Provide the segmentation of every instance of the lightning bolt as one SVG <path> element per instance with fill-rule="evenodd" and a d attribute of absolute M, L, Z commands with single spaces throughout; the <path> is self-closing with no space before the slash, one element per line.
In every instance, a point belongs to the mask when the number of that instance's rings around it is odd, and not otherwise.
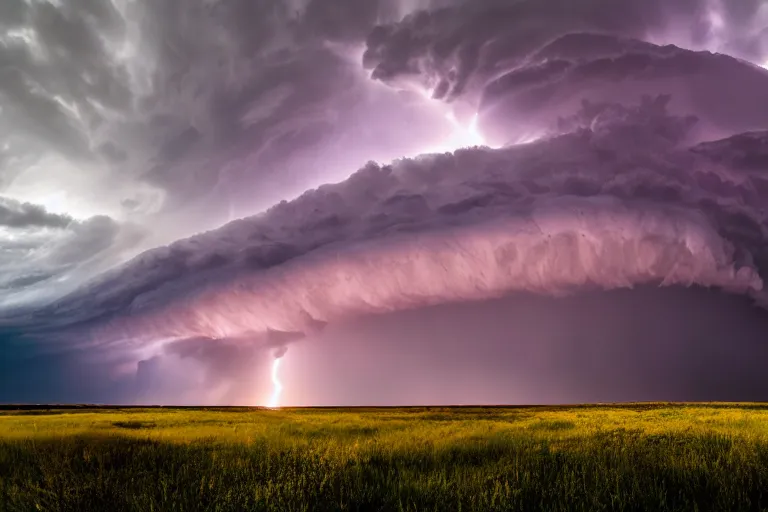
<path fill-rule="evenodd" d="M 279 370 L 281 358 L 275 358 L 272 364 L 271 373 L 271 379 L 273 386 L 273 390 L 267 405 L 270 408 L 279 408 L 281 394 L 283 387 L 280 381 L 279 376 Z"/>

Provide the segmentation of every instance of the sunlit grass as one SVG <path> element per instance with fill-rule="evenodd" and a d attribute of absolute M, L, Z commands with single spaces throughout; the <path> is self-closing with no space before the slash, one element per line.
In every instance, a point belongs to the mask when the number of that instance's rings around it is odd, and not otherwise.
<path fill-rule="evenodd" d="M 160 409 L 28 411 L 0 412 L 0 510 L 420 510 L 768 510 L 768 406 L 749 404 L 638 404 L 623 406 L 516 408 L 470 408 L 219 410 Z"/>

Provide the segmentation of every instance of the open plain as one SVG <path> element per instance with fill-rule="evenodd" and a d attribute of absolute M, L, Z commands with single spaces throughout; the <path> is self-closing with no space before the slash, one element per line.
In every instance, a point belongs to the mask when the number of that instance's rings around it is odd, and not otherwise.
<path fill-rule="evenodd" d="M 679 404 L 645 403 L 618 405 L 511 407 L 319 408 L 269 410 L 242 408 L 6 408 L 0 412 L 0 510 L 124 511 L 191 510 L 241 511 L 246 510 L 486 510 L 659 510 L 768 510 L 768 404 Z"/>

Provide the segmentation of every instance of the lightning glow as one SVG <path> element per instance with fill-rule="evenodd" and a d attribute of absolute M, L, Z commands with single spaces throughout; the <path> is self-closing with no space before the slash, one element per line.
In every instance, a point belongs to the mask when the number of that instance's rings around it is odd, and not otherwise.
<path fill-rule="evenodd" d="M 436 108 L 445 111 L 444 116 L 450 124 L 452 128 L 450 135 L 436 146 L 425 148 L 417 154 L 453 152 L 458 149 L 476 146 L 489 146 L 478 127 L 478 113 L 474 114 L 467 125 L 459 121 L 452 110 L 447 110 L 443 102 L 434 99 L 431 91 L 427 90 L 417 89 L 417 92 L 423 96 L 427 102 Z"/>
<path fill-rule="evenodd" d="M 281 393 L 283 388 L 282 384 L 279 379 L 279 369 L 281 358 L 276 358 L 272 364 L 271 375 L 271 379 L 273 386 L 273 390 L 270 398 L 268 402 L 267 407 L 272 408 L 279 408 Z"/>
<path fill-rule="evenodd" d="M 445 116 L 455 129 L 450 137 L 444 142 L 443 150 L 452 151 L 460 148 L 487 145 L 485 139 L 479 131 L 477 126 L 478 120 L 478 113 L 473 116 L 468 126 L 463 126 L 456 118 L 452 112 Z"/>
<path fill-rule="evenodd" d="M 468 126 L 463 126 L 451 112 L 444 116 L 452 125 L 453 129 L 449 137 L 436 146 L 425 148 L 416 154 L 437 153 L 452 152 L 458 149 L 476 146 L 486 146 L 488 145 L 477 127 L 478 115 L 473 116 Z"/>

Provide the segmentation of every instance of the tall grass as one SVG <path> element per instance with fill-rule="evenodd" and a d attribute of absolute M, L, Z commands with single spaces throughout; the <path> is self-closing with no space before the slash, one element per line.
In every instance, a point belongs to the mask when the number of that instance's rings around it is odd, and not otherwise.
<path fill-rule="evenodd" d="M 562 510 L 657 510 L 661 511 L 768 510 L 768 407 L 744 404 L 740 406 L 653 404 L 617 407 L 531 408 L 316 410 L 105 410 L 0 412 L 0 510 L 124 511 L 363 510 L 483 510 L 557 511 Z"/>

